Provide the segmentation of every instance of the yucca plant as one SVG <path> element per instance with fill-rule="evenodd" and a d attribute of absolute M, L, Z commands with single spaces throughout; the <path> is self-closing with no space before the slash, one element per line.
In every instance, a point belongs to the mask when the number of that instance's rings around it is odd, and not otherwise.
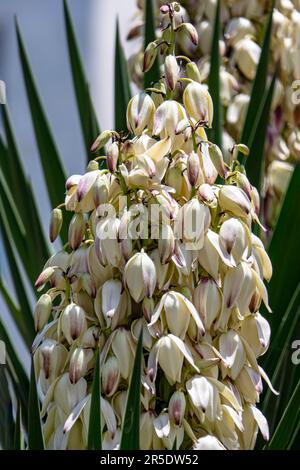
<path fill-rule="evenodd" d="M 300 169 L 296 166 L 267 250 L 273 266 L 273 275 L 268 286 L 271 315 L 263 309 L 257 314 L 261 295 L 268 306 L 262 283 L 256 271 L 266 274 L 270 267 L 263 246 L 253 233 L 249 242 L 252 218 L 257 221 L 259 197 L 250 183 L 258 184 L 264 159 L 264 142 L 275 79 L 267 86 L 266 74 L 271 30 L 271 16 L 267 27 L 247 115 L 244 133 L 249 135 L 250 157 L 243 145 L 235 147 L 230 165 L 226 166 L 219 150 L 222 127 L 220 98 L 219 7 L 215 19 L 209 87 L 215 111 L 209 145 L 203 126 L 211 124 L 212 112 L 209 93 L 193 80 L 193 64 L 185 67 L 187 81 L 180 80 L 178 67 L 185 68 L 174 57 L 174 46 L 177 27 L 195 42 L 196 37 L 191 25 L 175 25 L 172 20 L 177 4 L 165 5 L 163 12 L 169 19 L 169 36 L 163 45 L 156 42 L 152 1 L 146 0 L 145 46 L 150 42 L 145 54 L 145 85 L 147 93 L 131 99 L 130 82 L 117 27 L 115 66 L 115 131 L 104 131 L 89 152 L 99 130 L 84 74 L 68 9 L 64 2 L 64 14 L 74 87 L 87 153 L 87 172 L 79 180 L 76 176 L 68 179 L 66 206 L 62 207 L 66 176 L 37 91 L 20 31 L 16 25 L 21 65 L 49 198 L 54 209 L 50 231 L 51 240 L 60 237 L 65 250 L 53 256 L 38 277 L 51 252 L 37 210 L 34 193 L 24 171 L 6 106 L 2 106 L 5 138 L 0 141 L 1 231 L 17 299 L 10 293 L 3 278 L 0 282 L 1 294 L 26 345 L 35 353 L 29 379 L 4 324 L 0 319 L 0 338 L 6 346 L 6 364 L 0 368 L 1 415 L 0 436 L 2 448 L 41 449 L 47 447 L 136 449 L 140 446 L 149 448 L 253 448 L 257 431 L 257 420 L 266 438 L 266 423 L 258 409 L 266 415 L 270 429 L 270 439 L 267 444 L 257 441 L 257 448 L 288 449 L 296 445 L 299 434 L 299 372 L 292 360 L 292 342 L 299 337 L 299 225 L 298 190 L 300 182 Z M 128 204 L 142 196 L 158 170 L 158 162 L 177 152 L 182 156 L 159 181 L 176 190 L 174 197 L 164 193 L 156 180 L 150 197 L 165 199 L 162 206 L 179 212 L 184 219 L 193 204 L 206 223 L 191 242 L 201 242 L 197 271 L 183 271 L 190 267 L 183 247 L 173 246 L 171 235 L 153 247 L 139 240 L 121 245 L 114 240 L 96 245 L 94 208 L 121 190 Z M 218 305 L 219 294 L 226 300 L 227 310 L 232 306 L 232 286 L 238 286 L 240 279 L 245 279 L 244 289 L 251 293 L 252 307 L 239 297 L 248 312 L 242 320 Z M 266 391 L 256 409 L 262 372 L 255 359 L 268 347 L 268 328 L 264 315 L 269 320 L 272 333 L 271 346 L 262 359 L 262 365 L 279 395 L 275 397 Z M 33 286 L 38 276 L 37 286 L 42 287 L 50 280 L 53 287 L 39 298 L 34 314 L 27 282 Z M 174 255 L 177 263 L 171 285 L 155 283 Z M 158 44 L 166 58 L 164 64 L 165 79 L 159 81 L 161 74 L 156 54 Z M 132 167 L 124 165 L 127 157 L 140 167 L 136 174 L 131 174 Z M 240 248 L 252 255 L 248 265 L 241 260 Z M 139 442 L 140 425 L 144 436 L 151 436 L 151 443 Z M 184 87 L 183 106 L 178 101 L 179 83 Z M 215 274 L 212 263 L 215 258 L 223 268 Z M 245 164 L 253 178 L 249 183 L 242 168 Z M 195 357 L 194 344 L 199 344 L 201 359 Z M 177 360 L 172 368 L 173 357 L 165 361 L 169 349 Z M 237 278 L 225 285 L 226 273 Z M 95 295 L 98 309 L 90 307 Z M 202 165 L 205 158 L 210 164 L 210 170 Z M 235 344 L 233 363 L 229 352 Z M 106 153 L 101 148 L 111 140 Z M 216 425 L 216 417 L 221 418 L 221 428 Z M 40 397 L 43 403 L 42 420 L 40 413 Z M 245 377 L 252 368 L 252 380 Z M 205 333 L 206 345 L 199 339 Z M 232 245 L 232 233 L 238 242 Z M 198 151 L 203 157 L 199 166 Z M 67 214 L 75 210 L 72 220 Z M 67 259 L 72 254 L 71 266 Z"/>

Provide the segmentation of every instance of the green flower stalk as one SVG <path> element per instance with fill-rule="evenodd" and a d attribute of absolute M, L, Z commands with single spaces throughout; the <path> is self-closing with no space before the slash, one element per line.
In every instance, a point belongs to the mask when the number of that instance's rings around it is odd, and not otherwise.
<path fill-rule="evenodd" d="M 140 433 L 140 448 L 145 449 L 253 449 L 259 428 L 264 438 L 268 440 L 268 425 L 257 405 L 263 388 L 262 379 L 274 390 L 257 360 L 268 348 L 270 337 L 269 322 L 258 312 L 262 301 L 270 311 L 264 279 L 270 280 L 272 267 L 261 240 L 252 233 L 252 224 L 259 223 L 257 190 L 248 181 L 244 169 L 236 160 L 235 146 L 228 160 L 224 160 L 221 150 L 207 139 L 205 128 L 211 125 L 213 116 L 212 101 L 206 86 L 186 76 L 186 61 L 178 60 L 174 54 L 175 44 L 182 30 L 192 45 L 198 41 L 195 28 L 187 22 L 183 26 L 175 22 L 176 4 L 163 6 L 170 23 L 162 33 L 170 40 L 153 44 L 146 49 L 145 64 L 150 67 L 154 53 L 162 53 L 165 72 L 154 89 L 141 92 L 132 98 L 127 108 L 128 137 L 115 131 L 104 131 L 93 144 L 94 152 L 108 143 L 107 169 L 100 169 L 97 162 L 103 159 L 102 155 L 97 156 L 84 175 L 72 175 L 66 182 L 65 210 L 73 212 L 67 245 L 49 259 L 36 283 L 37 288 L 51 287 L 39 299 L 35 313 L 35 323 L 38 335 L 34 345 L 34 363 L 42 398 L 43 430 L 47 449 L 87 449 L 92 386 L 97 350 L 100 349 L 102 448 L 119 449 L 127 396 L 139 335 L 143 330 Z M 55 240 L 61 227 L 61 212 L 55 210 L 49 235 Z"/>

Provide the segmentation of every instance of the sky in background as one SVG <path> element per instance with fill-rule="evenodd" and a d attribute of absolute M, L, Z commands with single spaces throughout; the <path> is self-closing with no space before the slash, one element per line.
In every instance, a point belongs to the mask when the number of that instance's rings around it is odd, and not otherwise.
<path fill-rule="evenodd" d="M 32 127 L 18 56 L 14 22 L 14 16 L 16 15 L 26 47 L 34 75 L 58 149 L 64 163 L 67 174 L 83 172 L 85 156 L 70 72 L 63 18 L 63 0 L 0 0 L 0 79 L 6 82 L 7 101 L 15 134 L 26 172 L 32 182 L 43 223 L 47 229 L 51 207 L 47 198 Z M 135 0 L 68 0 L 75 29 L 98 118 L 102 129 L 113 128 L 114 41 L 116 17 L 119 17 L 121 35 L 127 56 L 137 47 L 137 43 L 129 44 L 125 41 L 127 31 L 135 11 Z M 14 326 L 10 321 L 3 302 L 0 297 L 0 317 L 5 319 L 11 336 L 19 346 L 20 353 L 28 365 L 29 359 L 26 355 Z M 12 287 L 4 257 L 3 248 L 0 243 L 0 270 L 10 288 Z"/>

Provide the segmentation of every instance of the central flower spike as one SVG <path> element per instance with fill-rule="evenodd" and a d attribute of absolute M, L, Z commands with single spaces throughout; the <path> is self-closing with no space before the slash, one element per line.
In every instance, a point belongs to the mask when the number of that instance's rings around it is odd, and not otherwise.
<path fill-rule="evenodd" d="M 265 439 L 269 435 L 266 420 L 256 407 L 262 388 L 262 379 L 270 382 L 256 360 L 269 347 L 270 327 L 259 312 L 261 301 L 269 308 L 266 288 L 262 279 L 271 279 L 272 266 L 261 242 L 252 232 L 252 223 L 258 223 L 259 202 L 256 191 L 248 181 L 244 169 L 235 159 L 237 152 L 233 147 L 229 166 L 224 162 L 222 151 L 207 139 L 205 128 L 212 125 L 213 105 L 208 89 L 191 78 L 193 69 L 188 62 L 174 56 L 174 44 L 178 34 L 195 45 L 198 37 L 193 26 L 178 20 L 176 3 L 162 7 L 169 20 L 161 39 L 150 44 L 146 51 L 144 64 L 148 69 L 159 50 L 165 59 L 161 79 L 152 88 L 134 96 L 128 104 L 127 120 L 130 137 L 116 131 L 103 131 L 91 148 L 96 152 L 107 144 L 107 156 L 97 154 L 84 175 L 73 175 L 67 180 L 65 204 L 54 209 L 50 229 L 51 241 L 57 238 L 63 222 L 63 208 L 73 214 L 69 229 L 69 242 L 48 260 L 36 283 L 37 289 L 51 288 L 39 298 L 35 313 L 35 326 L 39 334 L 34 345 L 35 368 L 43 398 L 44 435 L 47 449 L 86 449 L 92 384 L 97 348 L 101 354 L 101 383 L 102 443 L 104 449 L 119 449 L 128 389 L 139 333 L 143 328 L 143 343 L 140 433 L 142 449 L 253 449 L 259 427 Z M 98 161 L 107 161 L 107 169 L 99 169 Z"/>

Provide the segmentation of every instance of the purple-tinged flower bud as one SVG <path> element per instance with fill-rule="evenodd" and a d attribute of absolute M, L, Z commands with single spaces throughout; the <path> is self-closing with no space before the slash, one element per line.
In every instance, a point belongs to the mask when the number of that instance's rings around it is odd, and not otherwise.
<path fill-rule="evenodd" d="M 202 173 L 200 165 L 199 157 L 196 152 L 192 151 L 188 156 L 187 163 L 187 172 L 189 181 L 192 186 L 195 186 L 199 181 L 199 177 Z M 203 174 L 201 180 L 203 181 Z"/>
<path fill-rule="evenodd" d="M 168 410 L 170 421 L 174 423 L 177 426 L 181 426 L 183 421 L 186 406 L 186 402 L 184 393 L 179 391 L 175 391 L 177 392 L 174 392 L 170 399 L 169 403 Z"/>
<path fill-rule="evenodd" d="M 211 127 L 213 119 L 213 105 L 211 97 L 206 87 L 198 82 L 193 82 L 188 84 L 184 91 L 183 96 L 183 102 L 186 110 L 189 115 L 197 121 L 207 122 L 208 126 Z"/>
<path fill-rule="evenodd" d="M 93 351 L 90 349 L 86 349 L 79 347 L 74 350 L 70 358 L 69 373 L 70 382 L 73 384 L 77 383 L 80 379 L 80 378 L 85 376 L 87 372 L 88 367 L 88 363 L 93 357 Z"/>
<path fill-rule="evenodd" d="M 182 23 L 177 29 L 177 31 L 179 31 L 187 36 L 196 47 L 198 44 L 198 34 L 196 28 L 190 23 Z"/>
<path fill-rule="evenodd" d="M 54 273 L 56 268 L 55 266 L 51 267 L 48 267 L 42 271 L 42 272 L 38 277 L 35 283 L 35 287 L 36 287 L 38 291 L 43 289 L 44 285 L 50 280 Z"/>
<path fill-rule="evenodd" d="M 235 186 L 230 185 L 226 185 L 221 188 L 219 195 L 219 202 L 220 206 L 223 211 L 228 211 L 232 213 L 238 217 L 245 217 L 249 215 L 251 211 L 251 205 L 249 200 L 245 192 L 239 188 Z"/>
<path fill-rule="evenodd" d="M 78 213 L 73 216 L 69 226 L 68 237 L 69 244 L 71 248 L 71 249 L 76 250 L 80 245 L 83 239 L 84 234 L 85 230 L 85 223 L 84 218 L 82 213 Z"/>
<path fill-rule="evenodd" d="M 120 380 L 121 375 L 120 372 L 120 367 L 119 362 L 117 358 L 112 356 L 107 359 L 107 361 L 102 367 L 101 375 L 103 392 L 109 397 L 113 395 L 116 391 L 118 387 Z"/>
<path fill-rule="evenodd" d="M 51 217 L 49 231 L 50 241 L 53 242 L 55 241 L 59 234 L 62 226 L 63 221 L 62 210 L 58 208 L 54 208 L 52 212 Z"/>
<path fill-rule="evenodd" d="M 144 92 L 140 92 L 133 97 L 128 103 L 126 116 L 127 120 L 127 126 L 130 132 L 132 132 L 136 135 L 141 135 L 145 128 L 149 126 L 153 127 L 152 126 L 152 122 L 155 109 L 154 103 L 152 99 L 149 95 Z"/>
<path fill-rule="evenodd" d="M 46 339 L 39 347 L 36 354 L 38 354 L 40 368 L 43 370 L 46 379 L 53 380 L 60 374 L 65 362 L 67 358 L 67 351 L 65 347 L 61 344 L 54 340 L 50 339 Z"/>
<path fill-rule="evenodd" d="M 50 295 L 48 294 L 43 294 L 38 300 L 35 308 L 34 315 L 34 319 L 35 327 L 36 331 L 40 331 L 47 323 L 51 313 L 52 307 L 52 300 Z"/>
<path fill-rule="evenodd" d="M 87 325 L 85 313 L 83 309 L 79 306 L 74 303 L 70 303 L 65 309 L 62 314 L 61 319 L 61 325 L 62 331 L 68 342 L 71 344 L 84 333 L 87 329 Z"/>
<path fill-rule="evenodd" d="M 113 132 L 108 130 L 105 130 L 99 135 L 93 144 L 91 148 L 91 152 L 95 152 L 105 146 L 105 145 L 113 135 Z"/>
<path fill-rule="evenodd" d="M 113 173 L 116 171 L 119 155 L 119 147 L 117 142 L 113 142 L 108 148 L 107 153 L 107 164 L 109 171 Z"/>
<path fill-rule="evenodd" d="M 146 297 L 152 297 L 156 284 L 156 272 L 155 267 L 153 262 L 150 258 L 146 253 L 137 253 L 130 258 L 125 267 L 124 274 L 124 279 L 127 286 L 131 295 L 136 302 L 140 302 Z"/>
<path fill-rule="evenodd" d="M 216 196 L 210 184 L 205 183 L 201 185 L 198 190 L 198 196 L 200 200 L 207 203 L 211 203 L 215 201 L 216 200 Z"/>
<path fill-rule="evenodd" d="M 165 78 L 167 87 L 172 91 L 174 91 L 176 87 L 179 78 L 180 72 L 180 68 L 174 55 L 168 55 L 165 59 L 164 69 L 165 71 Z"/>

